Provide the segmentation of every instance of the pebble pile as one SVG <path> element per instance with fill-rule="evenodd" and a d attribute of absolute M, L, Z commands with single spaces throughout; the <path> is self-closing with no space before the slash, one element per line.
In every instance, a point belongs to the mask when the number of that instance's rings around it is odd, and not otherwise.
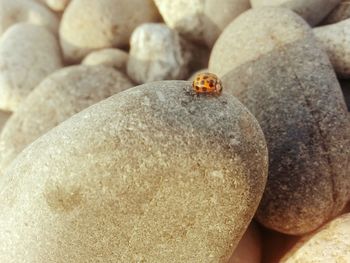
<path fill-rule="evenodd" d="M 18 263 L 63 262 L 86 263 L 90 262 L 157 263 L 181 262 L 216 263 L 297 263 L 350 262 L 350 0 L 192 0 L 0 0 L 0 262 Z"/>

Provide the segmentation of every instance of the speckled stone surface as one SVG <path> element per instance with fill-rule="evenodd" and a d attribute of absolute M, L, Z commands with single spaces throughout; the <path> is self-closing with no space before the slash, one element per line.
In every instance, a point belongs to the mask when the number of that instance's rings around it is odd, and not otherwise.
<path fill-rule="evenodd" d="M 2 36 L 0 40 L 0 109 L 8 111 L 15 111 L 19 105 L 35 87 L 39 84 L 41 80 L 54 71 L 62 67 L 60 49 L 57 40 L 53 34 L 44 27 L 25 23 L 19 23 L 9 28 Z"/>
<path fill-rule="evenodd" d="M 30 93 L 26 100 L 20 105 L 18 109 L 12 116 L 3 129 L 0 136 L 0 171 L 4 171 L 7 165 L 29 144 L 46 132 L 68 118 L 91 105 L 96 103 L 108 97 L 133 86 L 124 74 L 104 66 L 72 66 L 57 71 L 46 78 L 34 91 Z"/>
<path fill-rule="evenodd" d="M 328 262 L 343 263 L 350 262 L 350 213 L 341 216 L 335 219 L 312 235 L 306 237 L 298 243 L 291 250 L 281 261 L 281 263 L 297 263 L 301 262 L 306 263 L 317 263 Z"/>
<path fill-rule="evenodd" d="M 125 91 L 94 105 L 72 117 L 41 137 L 24 150 L 11 165 L 0 181 L 0 254 L 4 262 L 204 262 L 226 262 L 246 229 L 256 209 L 264 188 L 267 175 L 267 149 L 262 132 L 256 120 L 233 96 L 223 93 L 220 97 L 192 95 L 190 81 L 165 81 L 146 84 Z"/>
<path fill-rule="evenodd" d="M 350 143 L 350 128 L 349 117 L 340 88 L 327 56 L 317 43 L 309 27 L 298 16 L 287 10 L 269 8 L 252 11 L 234 21 L 224 32 L 215 45 L 210 61 L 209 70 L 221 76 L 225 90 L 239 98 L 257 118 L 264 132 L 268 144 L 270 161 L 269 166 L 269 178 L 263 198 L 256 216 L 259 221 L 268 227 L 289 234 L 302 234 L 313 230 L 339 213 L 349 199 L 350 189 L 349 167 Z M 240 45 L 245 46 L 253 45 L 248 59 L 240 49 L 232 48 Z M 220 62 L 228 58 L 237 58 L 230 66 L 227 61 L 224 68 Z M 254 32 L 256 23 L 270 30 Z M 279 34 L 282 26 L 288 29 L 284 35 Z M 298 34 L 300 38 L 290 41 L 290 37 Z M 239 60 L 244 62 L 239 66 Z M 246 36 L 239 36 L 245 32 Z"/>
<path fill-rule="evenodd" d="M 345 20 L 334 24 L 315 28 L 313 31 L 318 40 L 320 41 L 324 49 L 327 53 L 330 60 L 337 74 L 341 78 L 350 78 L 350 19 Z"/>
<path fill-rule="evenodd" d="M 298 14 L 306 20 L 311 26 L 315 26 L 325 18 L 342 0 L 250 0 L 253 8 L 259 8 L 265 6 L 277 6 L 287 8 L 292 10 Z"/>

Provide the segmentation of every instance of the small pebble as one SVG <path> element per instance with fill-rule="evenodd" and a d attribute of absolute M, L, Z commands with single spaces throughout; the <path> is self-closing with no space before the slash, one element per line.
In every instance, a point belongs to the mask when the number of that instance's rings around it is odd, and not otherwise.
<path fill-rule="evenodd" d="M 159 20 L 159 14 L 152 0 L 73 0 L 64 11 L 60 26 L 60 39 L 64 57 L 67 62 L 78 62 L 92 51 L 105 48 L 116 47 L 124 47 L 129 43 L 129 39 L 132 32 L 138 25 L 147 22 L 151 22 Z"/>
<path fill-rule="evenodd" d="M 122 50 L 114 48 L 110 48 L 108 49 L 104 49 L 92 52 L 87 55 L 82 62 L 83 65 L 91 65 L 89 66 L 98 65 L 102 65 L 115 68 L 115 69 L 125 73 L 126 71 L 126 66 L 128 58 L 128 53 Z"/>
<path fill-rule="evenodd" d="M 191 59 L 191 53 L 189 48 L 184 41 L 182 41 L 178 33 L 164 24 L 151 23 L 147 23 L 136 28 L 131 37 L 130 44 L 130 51 L 127 66 L 127 73 L 134 82 L 139 84 L 154 81 L 172 79 L 184 79 L 188 77 L 189 71 L 189 63 Z"/>
<path fill-rule="evenodd" d="M 8 111 L 15 111 L 19 105 L 27 96 L 40 82 L 43 79 L 52 72 L 62 67 L 60 49 L 56 37 L 44 27 L 25 23 L 20 23 L 10 27 L 0 39 L 0 109 Z"/>
<path fill-rule="evenodd" d="M 24 22 L 44 26 L 56 34 L 58 30 L 59 21 L 55 14 L 50 11 L 49 9 L 33 0 L 0 0 L 0 36 L 11 26 L 17 23 Z"/>

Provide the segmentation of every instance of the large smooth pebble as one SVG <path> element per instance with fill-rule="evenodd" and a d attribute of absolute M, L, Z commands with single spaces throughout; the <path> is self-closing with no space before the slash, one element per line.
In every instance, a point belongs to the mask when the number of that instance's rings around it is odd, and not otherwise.
<path fill-rule="evenodd" d="M 256 120 L 240 102 L 231 95 L 223 94 L 219 97 L 203 96 L 198 97 L 191 93 L 191 83 L 186 81 L 165 81 L 151 83 L 132 88 L 94 105 L 75 115 L 32 143 L 12 163 L 2 179 L 0 189 L 0 254 L 4 262 L 205 262 L 227 262 L 255 212 L 263 191 L 267 175 L 267 150 L 263 134 Z"/>
<path fill-rule="evenodd" d="M 264 6 L 271 6 L 282 7 L 287 8 L 292 10 L 298 14 L 302 17 L 312 26 L 316 25 L 324 19 L 342 0 L 250 0 L 253 8 L 263 7 Z"/>
<path fill-rule="evenodd" d="M 325 262 L 330 263 L 343 263 L 350 262 L 350 213 L 341 216 L 335 219 L 319 230 L 315 233 L 304 238 L 294 246 L 291 250 L 280 262 L 283 263 L 297 263 L 301 262 L 306 263 L 321 263 Z"/>
<path fill-rule="evenodd" d="M 60 38 L 64 56 L 68 62 L 78 62 L 90 52 L 98 49 L 114 47 L 122 47 L 127 45 L 132 31 L 140 24 L 147 22 L 157 21 L 159 18 L 159 14 L 152 0 L 73 0 L 65 10 L 60 26 Z"/>
<path fill-rule="evenodd" d="M 180 33 L 190 39 L 207 45 L 211 47 L 219 36 L 222 31 L 229 23 L 246 10 L 250 8 L 249 0 L 193 0 L 189 1 L 183 0 L 172 1 L 164 0 L 154 0 L 166 24 Z"/>
<path fill-rule="evenodd" d="M 0 36 L 10 27 L 16 23 L 25 22 L 38 25 L 44 26 L 51 30 L 53 33 L 57 33 L 58 29 L 59 22 L 56 15 L 42 5 L 33 0 L 0 0 Z"/>
<path fill-rule="evenodd" d="M 110 48 L 108 49 L 104 49 L 96 51 L 90 53 L 83 59 L 82 64 L 91 66 L 98 65 L 104 65 L 110 67 L 112 67 L 125 73 L 126 71 L 126 67 L 129 55 L 128 54 L 128 53 L 122 50 L 114 48 Z"/>
<path fill-rule="evenodd" d="M 189 63 L 192 57 L 192 54 L 188 45 L 182 41 L 178 33 L 164 24 L 158 23 L 148 23 L 138 26 L 132 34 L 130 42 L 130 51 L 127 66 L 127 73 L 134 82 L 139 84 L 158 80 L 177 79 L 184 79 L 188 77 L 189 71 Z"/>
<path fill-rule="evenodd" d="M 267 227 L 288 234 L 300 235 L 314 230 L 338 214 L 349 200 L 350 194 L 350 161 L 350 122 L 340 87 L 326 53 L 322 49 L 315 38 L 311 29 L 301 18 L 288 9 L 276 8 L 257 8 L 247 12 L 231 23 L 225 30 L 216 43 L 210 57 L 209 70 L 221 76 L 224 89 L 239 98 L 257 118 L 265 134 L 269 150 L 269 177 L 266 189 L 256 216 L 259 221 Z"/>
<path fill-rule="evenodd" d="M 26 146 L 45 133 L 66 119 L 91 105 L 128 88 L 132 87 L 130 81 L 122 74 L 111 68 L 100 66 L 72 66 L 57 71 L 50 75 L 41 82 L 19 107 L 7 123 L 0 136 L 0 171 L 4 171 L 6 167 Z"/>
<path fill-rule="evenodd" d="M 21 23 L 13 26 L 7 30 L 0 40 L 0 109 L 11 111 L 15 111 L 19 105 L 36 86 L 44 78 L 52 72 L 62 67 L 60 49 L 57 40 L 53 34 L 44 27 L 25 23 Z"/>
<path fill-rule="evenodd" d="M 350 19 L 348 19 L 337 23 L 315 28 L 313 31 L 327 53 L 332 64 L 337 74 L 340 78 L 350 78 Z"/>
<path fill-rule="evenodd" d="M 44 3 L 53 10 L 57 12 L 61 12 L 64 11 L 67 6 L 70 2 L 72 0 L 36 0 Z"/>

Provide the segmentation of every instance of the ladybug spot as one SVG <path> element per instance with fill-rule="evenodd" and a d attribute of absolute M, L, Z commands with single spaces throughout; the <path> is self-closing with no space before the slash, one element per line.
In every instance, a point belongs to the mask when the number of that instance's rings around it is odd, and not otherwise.
<path fill-rule="evenodd" d="M 207 90 L 207 89 L 208 88 L 204 87 L 202 88 L 205 93 Z"/>
<path fill-rule="evenodd" d="M 215 86 L 214 85 L 213 82 L 210 82 L 209 84 L 209 88 L 210 86 L 211 88 Z"/>
<path fill-rule="evenodd" d="M 203 80 L 201 80 L 200 84 L 203 85 L 204 85 L 205 81 Z"/>
<path fill-rule="evenodd" d="M 210 78 L 207 76 L 203 76 L 203 80 L 204 79 Z"/>
<path fill-rule="evenodd" d="M 197 86 L 195 87 L 197 91 L 201 88 Z"/>
<path fill-rule="evenodd" d="M 197 77 L 197 81 L 201 80 L 200 79 L 200 77 Z"/>

